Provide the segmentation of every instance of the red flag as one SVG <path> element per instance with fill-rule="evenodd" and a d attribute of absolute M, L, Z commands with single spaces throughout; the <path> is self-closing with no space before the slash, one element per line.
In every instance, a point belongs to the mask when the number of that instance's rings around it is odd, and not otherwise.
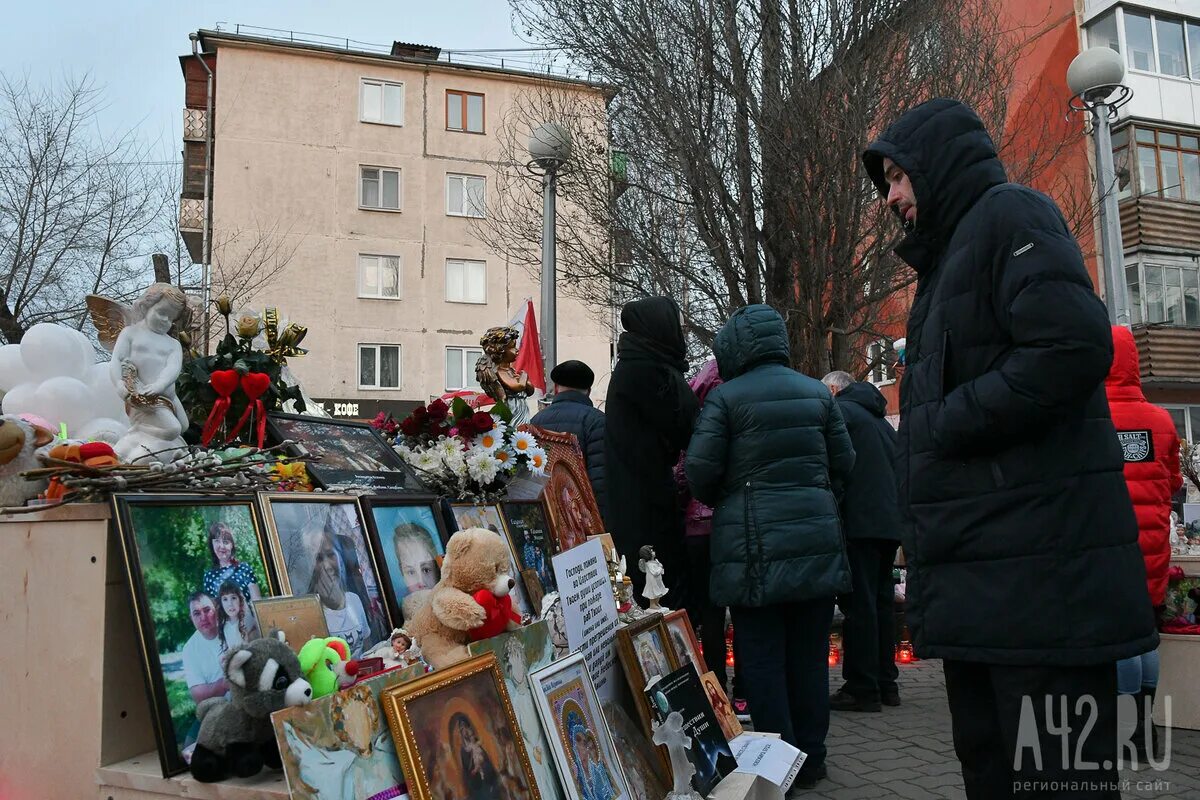
<path fill-rule="evenodd" d="M 524 318 L 522 334 L 519 345 L 518 357 L 514 363 L 514 368 L 518 373 L 524 371 L 528 376 L 530 383 L 545 394 L 546 390 L 546 379 L 539 337 L 532 300 L 527 300 L 526 312 Z"/>

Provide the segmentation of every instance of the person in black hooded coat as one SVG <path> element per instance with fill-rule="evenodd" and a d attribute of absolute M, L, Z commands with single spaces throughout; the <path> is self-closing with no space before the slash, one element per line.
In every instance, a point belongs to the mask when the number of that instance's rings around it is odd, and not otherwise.
<path fill-rule="evenodd" d="M 683 522 L 671 471 L 691 437 L 699 405 L 683 374 L 687 368 L 686 349 L 679 306 L 668 297 L 652 297 L 630 302 L 622 310 L 617 362 L 610 377 L 605 408 L 605 468 L 609 504 L 604 517 L 618 551 L 635 560 L 641 546 L 651 545 L 664 569 L 669 592 L 663 603 L 674 608 L 686 607 L 686 564 L 683 551 Z M 641 597 L 645 576 L 638 570 L 629 570 L 636 597 Z"/>
<path fill-rule="evenodd" d="M 917 271 L 918 283 L 907 326 L 906 371 L 902 379 L 897 474 L 903 543 L 908 569 L 906 612 L 918 656 L 943 659 L 954 737 L 969 798 L 1012 797 L 1013 780 L 1117 781 L 1116 769 L 1085 770 L 1070 763 L 1076 758 L 1110 766 L 1117 761 L 1115 661 L 1153 649 L 1157 641 L 1131 504 L 1123 479 L 1123 460 L 1103 391 L 1113 349 L 1107 314 L 1092 287 L 1078 246 L 1053 200 L 1031 189 L 1008 182 L 992 141 L 974 112 L 958 101 L 935 98 L 905 113 L 862 156 L 869 175 L 908 232 L 896 252 Z M 1068 720 L 1044 718 L 1050 699 L 1069 708 Z M 1063 764 L 1066 744 L 1050 727 L 1068 723 L 1072 758 Z M 1041 759 L 1026 753 L 1016 770 L 1013 753 L 1030 746 L 1041 747 Z M 1099 790 L 1071 796 L 1119 797 Z M 1033 716 L 1023 717 L 1023 703 L 1031 699 Z"/>

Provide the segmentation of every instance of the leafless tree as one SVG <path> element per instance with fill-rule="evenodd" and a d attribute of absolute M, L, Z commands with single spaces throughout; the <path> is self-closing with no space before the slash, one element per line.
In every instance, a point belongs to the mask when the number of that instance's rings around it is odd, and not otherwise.
<path fill-rule="evenodd" d="M 619 304 L 638 295 L 662 293 L 681 299 L 688 329 L 699 349 L 710 345 L 722 321 L 740 305 L 766 302 L 786 319 L 796 368 L 817 376 L 834 367 L 862 374 L 873 366 L 864 344 L 894 332 L 906 310 L 904 295 L 915 276 L 891 253 L 898 231 L 859 164 L 859 155 L 871 138 L 902 112 L 930 96 L 956 96 L 974 107 L 992 131 L 1014 181 L 1037 183 L 1082 138 L 1082 131 L 1063 137 L 1033 136 L 1063 114 L 1062 98 L 1024 96 L 1020 124 L 1013 128 L 1008 106 L 1023 45 L 1056 20 L 1015 27 L 1004 18 L 999 0 L 662 0 L 514 0 L 515 15 L 528 36 L 560 49 L 575 64 L 617 88 L 609 105 L 579 103 L 579 93 L 546 84 L 519 96 L 500 128 L 499 185 L 480 233 L 513 260 L 536 267 L 540 234 L 540 202 L 535 179 L 525 170 L 523 154 L 528 131 L 546 118 L 566 124 L 575 134 L 577 153 L 561 183 L 559 242 L 563 289 L 597 305 Z M 1091 225 L 1087 186 L 1078 190 L 1078 222 Z"/>
<path fill-rule="evenodd" d="M 84 295 L 91 293 L 127 297 L 149 270 L 149 253 L 142 250 L 146 235 L 162 208 L 146 148 L 139 144 L 132 132 L 109 138 L 96 131 L 102 95 L 88 78 L 39 87 L 22 78 L 0 75 L 0 335 L 6 343 L 18 343 L 31 325 L 52 320 L 82 325 Z"/>

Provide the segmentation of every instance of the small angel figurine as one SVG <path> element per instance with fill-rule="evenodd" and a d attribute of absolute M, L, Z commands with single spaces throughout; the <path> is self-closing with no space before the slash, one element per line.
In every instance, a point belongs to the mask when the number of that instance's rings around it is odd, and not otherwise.
<path fill-rule="evenodd" d="M 386 668 L 411 666 L 421 660 L 421 650 L 418 644 L 404 628 L 394 628 L 388 639 L 381 642 L 363 657 L 375 657 L 382 658 Z"/>
<path fill-rule="evenodd" d="M 534 393 L 534 388 L 525 372 L 518 373 L 513 366 L 518 354 L 519 333 L 514 327 L 502 326 L 488 329 L 480 341 L 485 355 L 476 361 L 476 377 L 481 388 L 493 401 L 506 403 L 512 413 L 512 428 L 529 421 L 529 412 L 525 399 Z"/>
<path fill-rule="evenodd" d="M 87 296 L 87 305 L 102 344 L 112 352 L 111 375 L 119 396 L 124 400 L 131 427 L 114 447 L 122 462 L 155 461 L 169 463 L 187 451 L 181 435 L 188 425 L 188 418 L 175 392 L 175 382 L 182 368 L 183 348 L 176 336 L 186 327 L 189 311 L 187 297 L 178 287 L 164 283 L 154 283 L 129 308 L 114 300 L 93 295 Z"/>
<path fill-rule="evenodd" d="M 667 746 L 673 779 L 673 790 L 666 795 L 666 800 L 704 800 L 701 796 L 692 789 L 691 781 L 696 769 L 689 759 L 686 751 L 692 747 L 691 739 L 683 729 L 683 716 L 677 711 L 672 711 L 663 723 L 654 725 L 653 736 L 654 744 Z"/>
<path fill-rule="evenodd" d="M 653 611 L 658 610 L 668 610 L 659 603 L 659 599 L 669 593 L 663 580 L 664 568 L 657 559 L 653 547 L 647 545 L 640 548 L 639 553 L 639 568 L 645 575 L 645 585 L 642 593 L 643 597 L 649 601 L 649 609 Z"/>

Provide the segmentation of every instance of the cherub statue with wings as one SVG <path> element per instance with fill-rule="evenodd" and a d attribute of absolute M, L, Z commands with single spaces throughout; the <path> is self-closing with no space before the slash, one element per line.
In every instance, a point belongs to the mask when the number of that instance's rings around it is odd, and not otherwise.
<path fill-rule="evenodd" d="M 518 352 L 519 333 L 515 327 L 502 326 L 488 329 L 480 340 L 484 355 L 476 361 L 476 376 L 482 390 L 497 403 L 505 403 L 512 414 L 511 426 L 515 427 L 530 420 L 525 398 L 533 394 L 534 388 L 525 372 L 517 372 L 514 367 Z"/>
<path fill-rule="evenodd" d="M 118 457 L 127 464 L 142 461 L 172 462 L 187 449 L 181 434 L 190 424 L 175 391 L 175 382 L 182 368 L 183 348 L 177 336 L 187 325 L 189 314 L 188 298 L 178 287 L 165 283 L 154 283 L 129 307 L 112 299 L 90 295 L 86 299 L 88 309 L 99 334 L 100 343 L 112 352 L 111 375 L 119 396 L 124 400 L 131 427 L 115 446 Z"/>

